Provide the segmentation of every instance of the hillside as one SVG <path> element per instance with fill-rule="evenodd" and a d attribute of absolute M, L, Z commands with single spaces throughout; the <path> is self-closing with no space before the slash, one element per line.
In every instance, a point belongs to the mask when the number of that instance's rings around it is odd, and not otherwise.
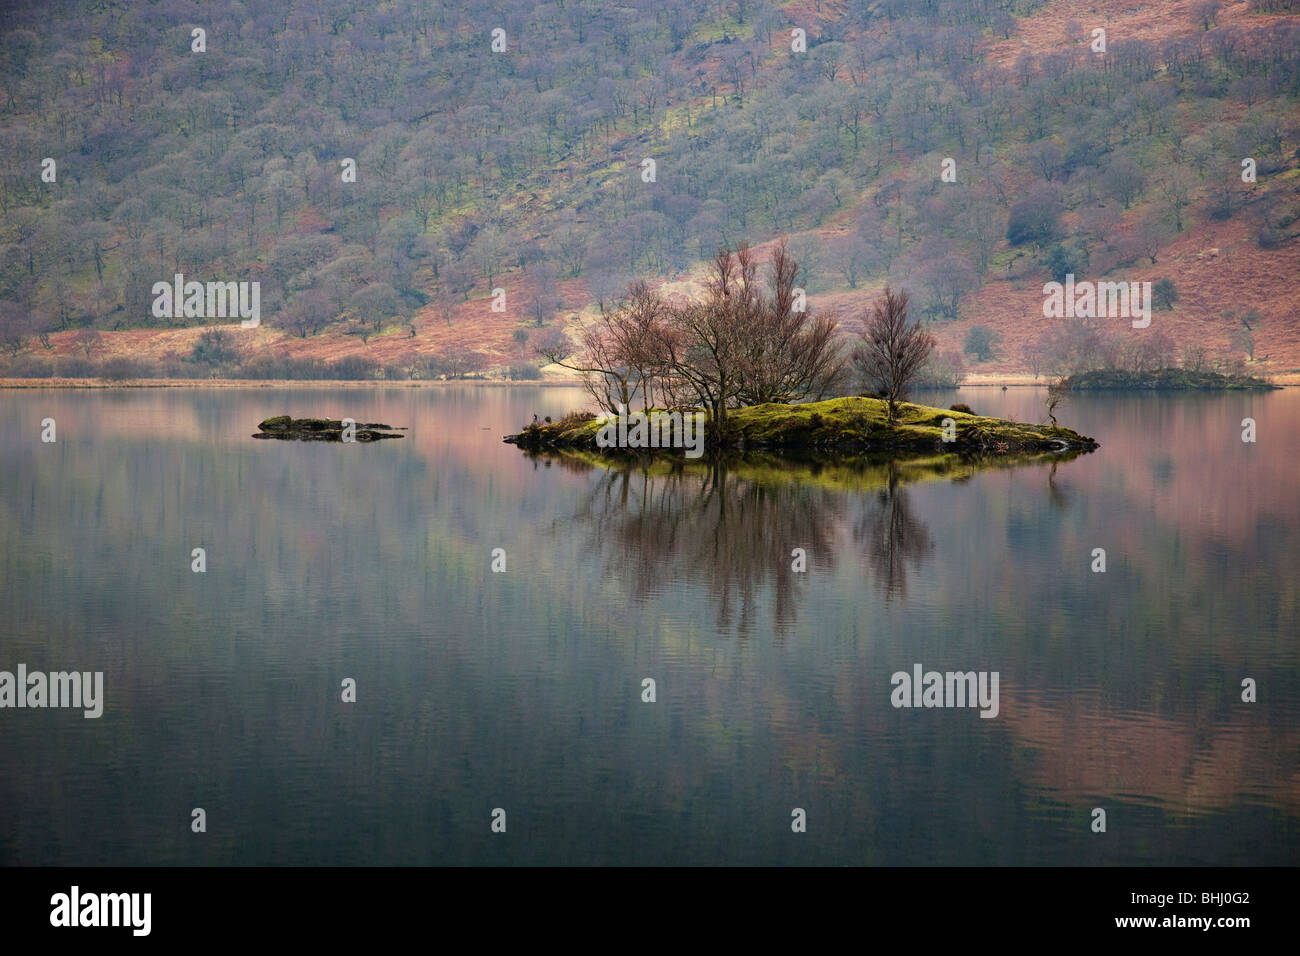
<path fill-rule="evenodd" d="M 206 377 L 255 360 L 270 378 L 291 359 L 390 367 L 389 375 L 516 374 L 536 364 L 529 337 L 589 321 L 635 277 L 690 293 L 715 247 L 748 240 L 762 252 L 784 237 L 801 262 L 812 308 L 839 315 L 847 333 L 886 283 L 910 289 L 945 352 L 960 352 L 975 326 L 993 334 L 987 359 L 965 358 L 970 381 L 1030 380 L 1054 367 L 1147 354 L 1300 381 L 1300 311 L 1291 281 L 1300 271 L 1300 2 L 1093 2 L 669 2 L 612 8 L 573 2 L 429 5 L 402 1 L 363 11 L 346 4 L 270 0 L 255 8 L 232 2 L 83 7 L 21 3 L 0 12 L 0 140 L 10 161 L 0 179 L 0 375 L 94 374 L 118 358 L 116 373 Z M 1065 271 L 1090 280 L 1172 283 L 1177 297 L 1141 331 L 1119 318 L 1070 329 L 1043 315 L 1043 285 Z M 262 327 L 153 316 L 151 286 L 180 272 L 199 281 L 259 281 Z M 195 347 L 212 324 L 230 325 L 219 348 Z M 807 51 L 791 51 L 792 29 L 806 32 Z M 41 181 L 44 158 L 56 160 L 56 182 Z M 1255 160 L 1255 182 L 1242 182 L 1242 158 Z M 495 28 L 504 30 L 505 51 L 492 52 Z M 194 51 L 193 28 L 205 30 L 205 50 Z M 1106 30 L 1106 51 L 1095 51 L 1094 29 Z"/>

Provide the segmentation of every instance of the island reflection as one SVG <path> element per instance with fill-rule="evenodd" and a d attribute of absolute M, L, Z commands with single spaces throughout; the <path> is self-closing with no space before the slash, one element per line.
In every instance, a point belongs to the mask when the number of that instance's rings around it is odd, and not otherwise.
<path fill-rule="evenodd" d="M 1050 484 L 1060 463 L 1078 454 L 1042 454 L 982 460 L 953 455 L 904 458 L 876 456 L 815 460 L 762 454 L 732 455 L 692 461 L 681 456 L 603 455 L 578 452 L 529 452 L 536 465 L 598 475 L 582 494 L 571 524 L 586 537 L 591 552 L 605 555 L 606 571 L 628 582 L 633 595 L 643 600 L 664 592 L 684 573 L 704 585 L 716 610 L 716 627 L 748 639 L 760 617 L 764 589 L 770 587 L 777 640 L 797 622 L 805 575 L 794 568 L 802 558 L 807 571 L 832 569 L 847 539 L 885 601 L 906 601 L 910 580 L 934 551 L 934 535 L 912 506 L 908 485 L 929 481 L 966 481 L 979 471 L 1052 461 Z"/>

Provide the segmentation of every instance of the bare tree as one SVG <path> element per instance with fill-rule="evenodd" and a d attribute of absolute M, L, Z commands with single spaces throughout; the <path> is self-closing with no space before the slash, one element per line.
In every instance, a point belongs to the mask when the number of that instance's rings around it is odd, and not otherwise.
<path fill-rule="evenodd" d="M 35 328 L 36 324 L 31 314 L 26 308 L 15 302 L 0 302 L 0 346 L 13 355 L 17 355 L 26 345 Z"/>
<path fill-rule="evenodd" d="M 93 351 L 102 346 L 102 337 L 99 332 L 93 329 L 82 329 L 73 336 L 73 344 L 84 352 L 87 359 L 91 357 Z"/>
<path fill-rule="evenodd" d="M 859 234 L 853 233 L 840 238 L 831 244 L 831 260 L 851 289 L 856 289 L 860 280 L 868 274 L 876 264 L 874 260 L 875 252 L 871 245 Z"/>
<path fill-rule="evenodd" d="M 1246 353 L 1250 360 L 1254 362 L 1256 343 L 1253 333 L 1246 328 L 1241 328 L 1233 331 L 1230 336 L 1230 344 L 1233 349 Z"/>
<path fill-rule="evenodd" d="M 669 373 L 694 393 L 708 413 L 710 427 L 716 439 L 725 436 L 727 406 L 736 399 L 742 385 L 747 352 L 746 341 L 749 327 L 757 321 L 761 305 L 756 277 L 756 264 L 748 247 L 742 244 L 735 254 L 726 248 L 720 249 L 712 261 L 705 300 L 675 307 L 659 338 L 657 351 Z"/>
<path fill-rule="evenodd" d="M 534 285 L 528 299 L 528 310 L 537 327 L 542 327 L 547 319 L 553 315 L 559 304 L 559 291 L 556 282 L 554 272 L 548 265 L 534 269 Z"/>
<path fill-rule="evenodd" d="M 661 347 L 663 334 L 659 327 L 667 318 L 667 307 L 660 297 L 643 282 L 636 282 L 630 287 L 622 303 L 602 315 L 600 320 L 582 331 L 579 348 L 575 349 L 562 332 L 552 336 L 534 336 L 533 349 L 551 362 L 583 374 L 586 388 L 600 406 L 616 413 L 619 405 L 629 409 L 639 391 L 646 411 L 651 407 L 654 391 L 653 382 L 663 367 Z"/>
<path fill-rule="evenodd" d="M 1022 348 L 1022 355 L 1035 380 L 1039 378 L 1046 356 L 1044 345 L 1041 339 L 1030 343 L 1026 343 Z"/>
<path fill-rule="evenodd" d="M 442 362 L 447 378 L 465 378 L 472 374 L 479 372 L 487 366 L 487 358 L 482 352 L 469 350 L 462 346 L 452 346 L 442 356 Z"/>
<path fill-rule="evenodd" d="M 933 336 L 923 328 L 919 320 L 910 320 L 908 313 L 909 295 L 905 292 L 895 293 L 887 286 L 882 298 L 875 303 L 863 329 L 863 341 L 854 351 L 852 359 L 868 380 L 880 390 L 886 400 L 889 422 L 896 422 L 898 406 L 927 362 L 936 344 Z"/>
<path fill-rule="evenodd" d="M 1059 426 L 1055 414 L 1056 409 L 1065 402 L 1068 389 L 1064 379 L 1058 379 L 1049 384 L 1045 401 L 1048 416 L 1053 427 Z"/>
<path fill-rule="evenodd" d="M 1198 372 L 1205 370 L 1208 359 L 1208 349 L 1202 345 L 1193 343 L 1184 346 L 1181 356 L 1181 366 L 1189 371 Z"/>
<path fill-rule="evenodd" d="M 829 316 L 813 317 L 807 309 L 795 310 L 796 288 L 799 267 L 783 241 L 775 249 L 771 263 L 770 296 L 761 299 L 756 314 L 750 317 L 743 343 L 746 350 L 737 397 L 742 404 L 787 403 L 809 399 L 821 399 L 832 391 L 841 377 L 845 364 L 836 343 L 837 321 Z"/>

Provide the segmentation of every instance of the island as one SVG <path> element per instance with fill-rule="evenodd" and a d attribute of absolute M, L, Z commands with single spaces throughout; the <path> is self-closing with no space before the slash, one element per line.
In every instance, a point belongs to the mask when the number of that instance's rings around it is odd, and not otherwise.
<path fill-rule="evenodd" d="M 404 430 L 382 423 L 360 423 L 351 421 L 315 418 L 294 419 L 286 414 L 265 419 L 258 424 L 259 432 L 251 437 L 262 439 L 344 442 L 345 430 L 350 427 L 353 433 L 352 437 L 356 442 L 365 443 L 385 439 L 406 437 L 397 432 Z"/>
<path fill-rule="evenodd" d="M 1073 374 L 1062 379 L 1061 386 L 1065 389 L 1076 391 L 1099 390 L 1267 390 L 1282 388 L 1262 378 L 1243 374 L 1227 374 L 1211 371 L 1198 371 L 1177 367 L 1143 371 L 1115 369 L 1095 370 Z"/>
<path fill-rule="evenodd" d="M 788 451 L 802 454 L 953 453 L 979 457 L 1040 452 L 1088 452 L 1100 447 L 1095 440 L 1064 427 L 1016 422 L 978 415 L 965 411 L 900 402 L 895 422 L 888 421 L 886 400 L 861 396 L 798 404 L 762 404 L 729 410 L 723 437 L 709 436 L 704 443 L 707 451 Z M 619 420 L 613 416 L 597 416 L 589 411 L 572 413 L 557 421 L 534 421 L 517 434 L 506 436 L 504 441 L 529 451 L 570 450 L 619 455 L 674 452 L 680 448 L 605 447 L 597 440 L 600 430 Z M 658 418 L 681 411 L 650 410 L 651 429 Z M 686 410 L 684 414 L 700 414 L 698 410 Z"/>

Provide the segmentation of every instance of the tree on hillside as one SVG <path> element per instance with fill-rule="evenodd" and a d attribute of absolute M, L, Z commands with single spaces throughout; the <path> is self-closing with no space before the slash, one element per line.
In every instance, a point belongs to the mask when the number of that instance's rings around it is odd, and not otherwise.
<path fill-rule="evenodd" d="M 88 360 L 91 356 L 93 351 L 102 346 L 102 335 L 94 329 L 81 329 L 73 337 L 73 344 L 83 352 Z"/>
<path fill-rule="evenodd" d="M 542 327 L 547 319 L 553 315 L 559 304 L 559 293 L 554 272 L 549 266 L 541 266 L 533 270 L 534 283 L 527 300 L 528 311 L 538 328 Z"/>
<path fill-rule="evenodd" d="M 555 364 L 563 364 L 574 351 L 573 342 L 563 329 L 554 326 L 535 331 L 531 335 L 522 327 L 515 330 L 514 336 L 516 341 L 527 342 L 533 352 Z"/>
<path fill-rule="evenodd" d="M 440 367 L 448 379 L 465 378 L 480 372 L 487 366 L 488 359 L 484 353 L 458 345 L 452 345 L 440 357 Z"/>
<path fill-rule="evenodd" d="M 1047 357 L 1047 348 L 1041 337 L 1037 340 L 1026 343 L 1022 348 L 1021 353 L 1025 363 L 1036 381 L 1039 377 Z"/>
<path fill-rule="evenodd" d="M 1230 336 L 1230 344 L 1233 349 L 1245 353 L 1252 362 L 1254 361 L 1256 344 L 1254 334 L 1245 327 L 1233 331 Z"/>
<path fill-rule="evenodd" d="M 962 384 L 966 376 L 965 364 L 959 351 L 954 350 L 941 352 L 936 348 L 915 381 L 918 386 L 946 388 L 956 388 Z"/>
<path fill-rule="evenodd" d="M 400 295 L 389 283 L 377 282 L 365 286 L 354 293 L 349 301 L 349 308 L 359 321 L 369 321 L 374 332 L 378 333 L 382 331 L 384 323 L 402 312 L 402 304 Z"/>
<path fill-rule="evenodd" d="M 1183 170 L 1172 164 L 1170 169 L 1162 174 L 1157 188 L 1168 219 L 1172 220 L 1176 232 L 1182 233 L 1184 227 L 1184 211 L 1191 203 L 1191 198 L 1195 183 L 1193 177 Z"/>
<path fill-rule="evenodd" d="M 229 339 L 225 331 L 215 328 L 211 328 L 202 332 L 191 353 L 188 361 L 213 367 L 239 361 L 239 351 Z"/>
<path fill-rule="evenodd" d="M 1103 190 L 1107 195 L 1120 201 L 1127 211 L 1142 192 L 1145 184 L 1145 175 L 1141 166 L 1127 156 L 1121 155 L 1115 158 L 1101 175 L 1100 183 Z"/>
<path fill-rule="evenodd" d="M 1172 280 L 1163 276 L 1152 285 L 1152 296 L 1154 305 L 1158 308 L 1163 308 L 1171 311 L 1178 298 L 1176 287 Z"/>
<path fill-rule="evenodd" d="M 851 233 L 830 242 L 830 259 L 836 269 L 852 289 L 856 289 L 860 280 L 870 273 L 877 264 L 873 247 L 858 233 Z"/>
<path fill-rule="evenodd" d="M 935 346 L 935 338 L 921 326 L 920 319 L 912 320 L 908 313 L 909 297 L 907 292 L 894 293 L 887 285 L 883 297 L 875 303 L 862 331 L 863 342 L 854 350 L 853 360 L 869 382 L 881 392 L 887 403 L 887 414 L 891 423 L 897 420 L 898 405 L 905 397 L 920 371 L 925 367 Z"/>
<path fill-rule="evenodd" d="M 305 338 L 310 334 L 315 334 L 335 318 L 335 310 L 333 304 L 323 290 L 312 288 L 299 293 L 276 315 L 273 323 L 296 334 L 301 338 Z"/>
<path fill-rule="evenodd" d="M 34 332 L 36 323 L 28 309 L 16 302 L 8 302 L 0 301 L 0 347 L 15 355 L 25 347 L 29 338 Z"/>
<path fill-rule="evenodd" d="M 927 294 L 926 311 L 930 315 L 950 319 L 958 319 L 960 302 L 964 296 L 979 286 L 979 275 L 963 255 L 949 255 L 926 262 L 915 276 Z"/>
<path fill-rule="evenodd" d="M 965 340 L 964 351 L 975 356 L 978 361 L 989 361 L 993 356 L 993 347 L 997 344 L 999 337 L 995 331 L 986 326 L 976 325 L 969 329 Z"/>
<path fill-rule="evenodd" d="M 1059 237 L 1059 219 L 1062 209 L 1056 190 L 1046 184 L 1032 190 L 1028 197 L 1014 204 L 1011 208 L 1008 220 L 1006 237 L 1013 246 L 1030 243 L 1043 247 Z"/>
<path fill-rule="evenodd" d="M 1090 254 L 1087 244 L 1080 239 L 1067 243 L 1057 243 L 1049 249 L 1045 258 L 1045 264 L 1055 281 L 1064 283 L 1068 275 L 1074 275 L 1077 280 L 1084 276 L 1090 261 Z"/>

